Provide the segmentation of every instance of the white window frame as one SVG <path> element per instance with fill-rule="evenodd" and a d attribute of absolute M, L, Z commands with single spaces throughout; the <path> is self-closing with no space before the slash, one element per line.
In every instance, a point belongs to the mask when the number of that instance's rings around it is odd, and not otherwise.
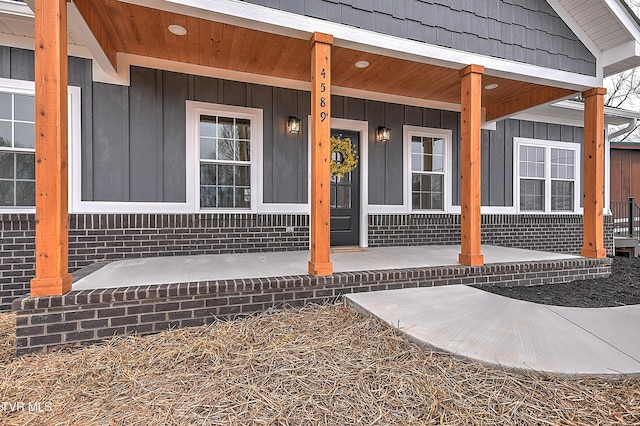
<path fill-rule="evenodd" d="M 403 206 L 404 212 L 411 213 L 445 214 L 452 213 L 452 131 L 448 129 L 439 129 L 406 125 L 403 126 L 404 170 L 404 201 Z M 444 164 L 443 208 L 442 210 L 424 210 L 426 209 L 414 210 L 412 207 L 412 174 L 413 174 L 411 162 L 411 141 L 413 136 L 436 138 L 440 138 L 444 140 L 444 153 L 445 157 Z"/>
<path fill-rule="evenodd" d="M 262 173 L 263 111 L 260 109 L 190 101 L 186 101 L 187 117 L 187 200 L 193 202 L 194 210 L 198 212 L 234 213 L 257 212 L 259 202 L 262 198 L 262 182 L 258 180 Z M 236 208 L 200 208 L 200 119 L 202 115 L 209 116 L 224 116 L 251 120 L 250 158 L 251 176 L 250 188 L 251 192 L 250 209 Z"/>
<path fill-rule="evenodd" d="M 75 142 L 80 140 L 81 130 L 80 124 L 81 116 L 81 88 L 73 86 L 68 86 L 68 106 L 69 110 L 68 117 L 68 135 L 69 157 L 70 172 L 69 173 L 69 208 L 71 211 L 72 201 L 72 190 L 73 186 L 71 154 Z M 35 83 L 30 81 L 0 78 L 0 91 L 6 93 L 22 94 L 35 96 Z M 35 213 L 35 206 L 31 207 L 20 206 L 22 207 L 0 207 L 0 213 Z"/>
<path fill-rule="evenodd" d="M 580 205 L 581 179 L 582 175 L 581 168 L 581 145 L 577 143 L 544 140 L 518 137 L 514 137 L 514 180 L 513 184 L 514 188 L 514 204 L 518 213 L 529 214 L 542 214 L 567 215 L 582 214 L 583 210 Z M 544 211 L 528 210 L 524 210 L 520 208 L 520 147 L 524 145 L 545 148 L 545 179 L 544 177 L 545 186 L 544 203 L 545 207 Z M 575 172 L 574 179 L 574 202 L 572 211 L 552 211 L 551 206 L 551 183 L 553 179 L 551 177 L 551 148 L 570 150 L 574 151 L 575 162 L 574 167 Z"/>

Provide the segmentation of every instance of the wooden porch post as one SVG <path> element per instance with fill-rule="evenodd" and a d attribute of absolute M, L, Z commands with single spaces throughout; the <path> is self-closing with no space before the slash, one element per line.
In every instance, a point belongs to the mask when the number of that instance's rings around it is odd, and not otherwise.
<path fill-rule="evenodd" d="M 470 65 L 460 71 L 461 83 L 461 186 L 461 252 L 459 256 L 459 263 L 470 266 L 484 265 L 484 260 L 481 251 L 481 199 L 480 195 L 481 185 L 481 163 L 480 159 L 481 141 L 481 85 L 484 66 Z"/>
<path fill-rule="evenodd" d="M 315 32 L 311 39 L 311 54 L 312 58 L 311 75 L 311 125 L 312 141 L 311 152 L 312 156 L 311 165 L 311 214 L 310 219 L 311 235 L 310 246 L 311 258 L 308 265 L 309 274 L 315 276 L 326 276 L 332 274 L 332 264 L 330 259 L 330 128 L 331 72 L 331 49 L 333 41 L 333 36 Z"/>
<path fill-rule="evenodd" d="M 67 0 L 35 0 L 35 58 L 36 162 L 36 276 L 31 282 L 31 296 L 61 295 L 71 290 L 71 276 L 68 272 L 68 128 L 67 93 L 68 71 L 67 40 Z"/>
<path fill-rule="evenodd" d="M 603 214 L 604 204 L 604 96 L 607 90 L 603 88 L 595 88 L 583 93 L 584 103 L 584 129 L 583 166 L 584 207 L 583 220 L 583 246 L 581 250 L 581 256 L 592 258 L 606 258 L 606 250 L 604 246 Z"/>

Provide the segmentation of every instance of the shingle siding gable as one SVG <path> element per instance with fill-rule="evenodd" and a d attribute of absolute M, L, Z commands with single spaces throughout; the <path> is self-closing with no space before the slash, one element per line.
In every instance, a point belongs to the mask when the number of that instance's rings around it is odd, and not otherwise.
<path fill-rule="evenodd" d="M 457 0 L 242 0 L 250 3 L 403 38 L 455 49 L 592 76 L 596 75 L 596 59 L 591 53 L 545 0 L 476 0 L 472 2 Z"/>

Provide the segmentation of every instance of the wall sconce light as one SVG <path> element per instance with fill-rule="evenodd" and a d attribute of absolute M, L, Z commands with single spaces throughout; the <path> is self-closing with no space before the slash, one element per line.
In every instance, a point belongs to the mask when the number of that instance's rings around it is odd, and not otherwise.
<path fill-rule="evenodd" d="M 379 126 L 378 129 L 378 138 L 380 142 L 388 142 L 390 139 L 390 135 L 391 129 L 388 128 L 383 126 Z"/>
<path fill-rule="evenodd" d="M 290 133 L 293 134 L 298 134 L 300 131 L 301 124 L 301 120 L 298 118 L 293 116 L 289 116 L 287 123 L 288 128 Z"/>

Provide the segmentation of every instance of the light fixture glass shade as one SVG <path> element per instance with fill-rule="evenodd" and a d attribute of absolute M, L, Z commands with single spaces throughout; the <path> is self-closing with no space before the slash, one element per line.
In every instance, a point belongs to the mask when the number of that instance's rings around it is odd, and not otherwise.
<path fill-rule="evenodd" d="M 381 125 L 378 129 L 378 138 L 380 142 L 386 142 L 390 140 L 390 133 L 391 129 L 388 128 Z"/>
<path fill-rule="evenodd" d="M 298 118 L 293 116 L 289 116 L 287 123 L 287 126 L 291 134 L 298 134 L 300 131 L 301 124 L 301 120 Z"/>

